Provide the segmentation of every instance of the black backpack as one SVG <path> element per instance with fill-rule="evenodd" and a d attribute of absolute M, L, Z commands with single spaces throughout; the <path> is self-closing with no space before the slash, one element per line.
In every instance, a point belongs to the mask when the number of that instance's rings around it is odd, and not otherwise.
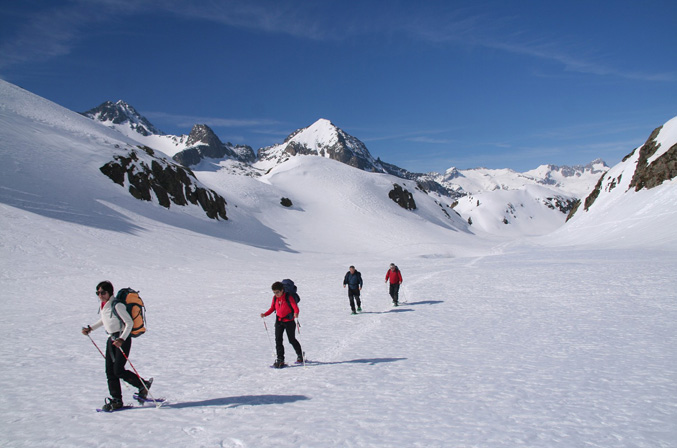
<path fill-rule="evenodd" d="M 297 288 L 292 280 L 288 279 L 285 279 L 281 282 L 283 285 L 286 299 L 291 309 L 292 308 L 291 304 L 289 300 L 289 295 L 293 296 L 297 305 L 301 301 L 300 297 L 297 292 Z"/>
<path fill-rule="evenodd" d="M 289 306 L 289 308 L 293 310 L 293 308 L 289 299 L 290 295 L 294 297 L 297 306 L 301 299 L 297 292 L 297 288 L 292 280 L 288 279 L 285 279 L 280 282 L 283 284 L 284 294 L 285 292 L 285 298 Z M 293 319 L 293 311 L 285 318 Z"/>

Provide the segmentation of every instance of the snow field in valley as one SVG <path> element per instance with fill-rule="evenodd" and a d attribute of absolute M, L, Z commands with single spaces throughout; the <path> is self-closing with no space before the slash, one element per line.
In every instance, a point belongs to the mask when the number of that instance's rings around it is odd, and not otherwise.
<path fill-rule="evenodd" d="M 362 260 L 324 254 L 297 254 L 257 249 L 162 226 L 137 236 L 93 229 L 78 233 L 71 226 L 3 205 L 3 225 L 19 235 L 29 221 L 34 236 L 45 230 L 45 238 L 3 239 L 3 270 L 4 299 L 1 325 L 8 330 L 0 350 L 2 446 L 135 446 L 140 439 L 160 446 L 605 446 L 670 446 L 677 436 L 673 422 L 677 410 L 674 271 L 677 259 L 671 252 L 631 250 L 569 250 L 520 245 L 500 249 L 494 256 L 385 259 L 374 254 Z M 152 393 L 170 400 L 161 410 L 150 406 L 112 414 L 94 413 L 107 393 L 102 357 L 78 328 L 96 319 L 95 283 L 107 277 L 118 287 L 133 286 L 140 289 L 148 307 L 148 333 L 133 342 L 131 360 L 142 375 L 156 378 Z M 270 282 L 287 276 L 295 279 L 302 297 L 299 337 L 310 363 L 281 370 L 270 369 L 274 355 L 260 315 L 271 304 Z M 364 274 L 363 314 L 351 317 L 342 277 L 352 263 Z M 399 308 L 391 308 L 384 277 L 388 262 L 397 262 L 405 277 Z M 100 330 L 91 335 L 102 349 L 106 338 Z M 286 341 L 287 361 L 293 361 L 293 351 Z M 273 340 L 273 317 L 265 319 Z M 130 402 L 133 391 L 123 387 L 124 398 Z M 124 246 L 136 248 L 132 258 Z"/>

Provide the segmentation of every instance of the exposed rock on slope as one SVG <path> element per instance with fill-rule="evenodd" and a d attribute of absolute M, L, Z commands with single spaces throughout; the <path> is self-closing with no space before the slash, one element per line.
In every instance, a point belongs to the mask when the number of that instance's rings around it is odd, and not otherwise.
<path fill-rule="evenodd" d="M 209 218 L 227 220 L 225 199 L 212 190 L 202 187 L 191 172 L 180 166 L 170 163 L 163 159 L 156 157 L 152 149 L 145 147 L 140 147 L 144 152 L 141 158 L 135 149 L 130 149 L 127 155 L 115 155 L 113 161 L 107 163 L 100 168 L 101 172 L 121 186 L 125 186 L 125 177 L 129 185 L 129 194 L 140 200 L 151 201 L 154 194 L 161 206 L 168 208 L 173 203 L 180 206 L 184 206 L 190 203 L 201 206 Z"/>

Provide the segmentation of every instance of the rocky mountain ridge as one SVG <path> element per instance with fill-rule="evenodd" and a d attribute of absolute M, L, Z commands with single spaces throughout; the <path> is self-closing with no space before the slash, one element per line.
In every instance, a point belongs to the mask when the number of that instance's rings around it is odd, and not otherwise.
<path fill-rule="evenodd" d="M 330 158 L 362 170 L 385 173 L 416 182 L 421 189 L 454 199 L 470 193 L 488 190 L 521 188 L 526 182 L 553 186 L 568 190 L 572 184 L 567 180 L 594 177 L 594 181 L 588 181 L 589 187 L 583 192 L 576 191 L 576 195 L 586 194 L 607 167 L 605 163 L 598 159 L 585 166 L 565 166 L 545 165 L 524 173 L 518 173 L 512 170 L 490 170 L 483 168 L 460 170 L 452 167 L 444 173 L 415 173 L 373 157 L 363 142 L 347 133 L 326 119 L 320 119 L 307 127 L 298 129 L 290 134 L 283 143 L 259 149 L 256 153 L 248 146 L 223 143 L 207 125 L 196 124 L 188 136 L 173 136 L 176 148 L 170 153 L 176 161 L 188 167 L 194 166 L 206 159 L 222 160 L 233 159 L 265 171 L 297 155 L 312 155 Z M 142 136 L 146 136 L 145 129 L 156 129 L 158 135 L 167 135 L 158 130 L 126 103 L 120 100 L 116 103 L 108 102 L 85 113 L 88 117 L 107 123 L 110 116 L 128 117 L 128 126 Z M 111 105 L 118 105 L 122 110 L 115 114 L 110 111 Z M 143 129 L 133 125 L 139 122 L 149 123 Z M 125 124 L 118 118 L 116 124 Z M 108 110 L 106 115 L 99 110 Z M 129 110 L 135 111 L 130 117 Z"/>
<path fill-rule="evenodd" d="M 635 149 L 629 154 L 617 165 L 607 172 L 600 178 L 592 192 L 584 199 L 579 200 L 569 214 L 567 221 L 576 215 L 589 211 L 598 201 L 605 202 L 612 202 L 625 195 L 642 190 L 649 190 L 667 184 L 677 178 L 677 116 L 653 131 L 643 145 Z"/>
<path fill-rule="evenodd" d="M 481 168 L 461 170 L 452 167 L 444 173 L 415 173 L 374 157 L 363 142 L 344 131 L 327 119 L 321 118 L 309 126 L 292 132 L 282 143 L 262 148 L 255 153 L 250 146 L 223 143 L 208 125 L 195 124 L 189 135 L 171 136 L 159 131 L 124 101 L 116 103 L 107 102 L 85 114 L 139 141 L 142 147 L 150 147 L 171 155 L 174 161 L 197 172 L 205 170 L 258 177 L 297 156 L 314 156 L 332 159 L 362 171 L 389 174 L 404 180 L 412 181 L 417 189 L 432 196 L 447 214 L 454 208 L 467 222 L 495 232 L 503 232 L 506 224 L 515 224 L 526 225 L 534 228 L 526 232 L 537 232 L 539 220 L 552 216 L 551 211 L 556 211 L 556 218 L 546 218 L 560 226 L 578 200 L 590 192 L 600 176 L 608 167 L 602 160 L 596 160 L 585 166 L 564 166 L 544 165 L 522 174 L 509 169 L 491 169 Z M 415 204 L 406 197 L 411 192 L 400 192 L 394 183 L 389 197 L 408 210 L 415 209 Z M 527 214 L 514 204 L 530 203 Z M 482 224 L 486 222 L 502 223 L 497 227 Z M 148 135 L 146 129 L 153 129 L 158 133 Z M 120 109 L 116 114 L 110 109 L 115 107 Z M 487 200 L 487 195 L 493 195 L 495 199 Z M 136 123 L 148 123 L 140 128 Z M 479 195 L 483 197 L 481 201 L 474 199 Z M 536 204 L 537 211 L 532 209 L 531 204 Z M 498 191 L 511 192 L 503 195 Z M 528 192 L 521 191 L 528 187 Z"/>

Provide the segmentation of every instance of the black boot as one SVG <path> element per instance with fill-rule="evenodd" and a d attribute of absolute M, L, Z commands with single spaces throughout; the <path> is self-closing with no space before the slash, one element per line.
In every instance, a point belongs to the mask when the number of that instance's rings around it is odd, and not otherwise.
<path fill-rule="evenodd" d="M 105 403 L 102 407 L 102 410 L 106 412 L 111 412 L 115 410 L 119 409 L 123 407 L 123 404 L 122 399 L 116 398 L 107 398 L 105 399 Z"/>
<path fill-rule="evenodd" d="M 148 379 L 150 380 L 140 380 L 145 384 L 145 388 L 144 386 L 140 387 L 137 394 L 141 399 L 145 400 L 147 397 L 149 389 L 150 389 L 153 382 L 153 378 Z"/>
<path fill-rule="evenodd" d="M 285 367 L 285 364 L 283 359 L 277 359 L 273 365 L 274 368 L 281 368 Z"/>

